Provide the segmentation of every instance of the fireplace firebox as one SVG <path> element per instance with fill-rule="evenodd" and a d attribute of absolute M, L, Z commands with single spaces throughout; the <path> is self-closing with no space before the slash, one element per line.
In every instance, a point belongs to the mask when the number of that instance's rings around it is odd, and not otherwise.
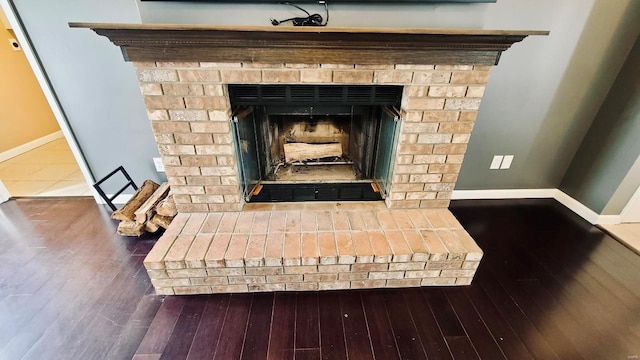
<path fill-rule="evenodd" d="M 296 85 L 229 85 L 230 100 L 233 111 L 232 120 L 244 197 L 246 202 L 357 200 L 381 200 L 388 192 L 393 155 L 398 135 L 399 108 L 402 95 L 402 86 L 330 86 Z"/>

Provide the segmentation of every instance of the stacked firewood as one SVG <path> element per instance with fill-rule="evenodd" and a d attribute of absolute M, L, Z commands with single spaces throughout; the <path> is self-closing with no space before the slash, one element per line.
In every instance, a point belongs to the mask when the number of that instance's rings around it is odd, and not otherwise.
<path fill-rule="evenodd" d="M 168 183 L 164 183 L 160 185 L 150 180 L 146 180 L 127 203 L 121 208 L 112 213 L 111 218 L 120 220 L 117 230 L 117 234 L 125 236 L 141 236 L 145 231 L 154 233 L 161 228 L 167 229 L 177 212 L 173 198 L 169 193 L 170 189 Z"/>

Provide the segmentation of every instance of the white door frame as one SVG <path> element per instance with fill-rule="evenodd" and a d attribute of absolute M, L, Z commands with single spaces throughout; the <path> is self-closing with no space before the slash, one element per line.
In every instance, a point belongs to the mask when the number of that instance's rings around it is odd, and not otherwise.
<path fill-rule="evenodd" d="M 22 48 L 30 66 L 39 84 L 65 138 L 81 171 L 85 180 L 90 186 L 96 182 L 91 172 L 69 125 L 66 117 L 51 85 L 31 43 L 26 35 L 27 33 L 23 26 L 12 0 L 0 0 L 0 6 L 5 14 Z M 98 193 L 92 188 L 93 196 L 97 203 L 104 203 Z"/>
<path fill-rule="evenodd" d="M 634 222 L 640 222 L 640 187 L 639 187 L 632 196 L 627 204 L 624 208 L 621 213 L 621 222 L 625 223 Z"/>

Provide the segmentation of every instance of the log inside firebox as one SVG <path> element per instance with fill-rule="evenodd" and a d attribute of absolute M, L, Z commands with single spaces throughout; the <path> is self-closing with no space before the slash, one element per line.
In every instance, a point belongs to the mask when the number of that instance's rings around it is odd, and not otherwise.
<path fill-rule="evenodd" d="M 284 146 L 285 160 L 288 164 L 297 161 L 304 161 L 329 157 L 342 157 L 342 145 L 339 143 L 317 144 L 303 143 L 286 143 Z"/>

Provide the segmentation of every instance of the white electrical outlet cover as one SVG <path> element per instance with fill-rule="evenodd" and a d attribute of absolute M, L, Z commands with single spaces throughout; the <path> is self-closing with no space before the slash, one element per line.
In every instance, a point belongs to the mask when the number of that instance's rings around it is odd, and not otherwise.
<path fill-rule="evenodd" d="M 162 162 L 161 158 L 157 157 L 156 156 L 153 160 L 156 170 L 156 171 L 161 172 L 165 172 L 164 165 Z"/>
<path fill-rule="evenodd" d="M 503 160 L 503 156 L 501 155 L 496 155 L 494 156 L 489 169 L 500 169 L 500 166 Z"/>
<path fill-rule="evenodd" d="M 501 165 L 500 168 L 501 169 L 508 169 L 512 166 L 511 165 L 514 158 L 514 155 L 505 155 Z"/>

